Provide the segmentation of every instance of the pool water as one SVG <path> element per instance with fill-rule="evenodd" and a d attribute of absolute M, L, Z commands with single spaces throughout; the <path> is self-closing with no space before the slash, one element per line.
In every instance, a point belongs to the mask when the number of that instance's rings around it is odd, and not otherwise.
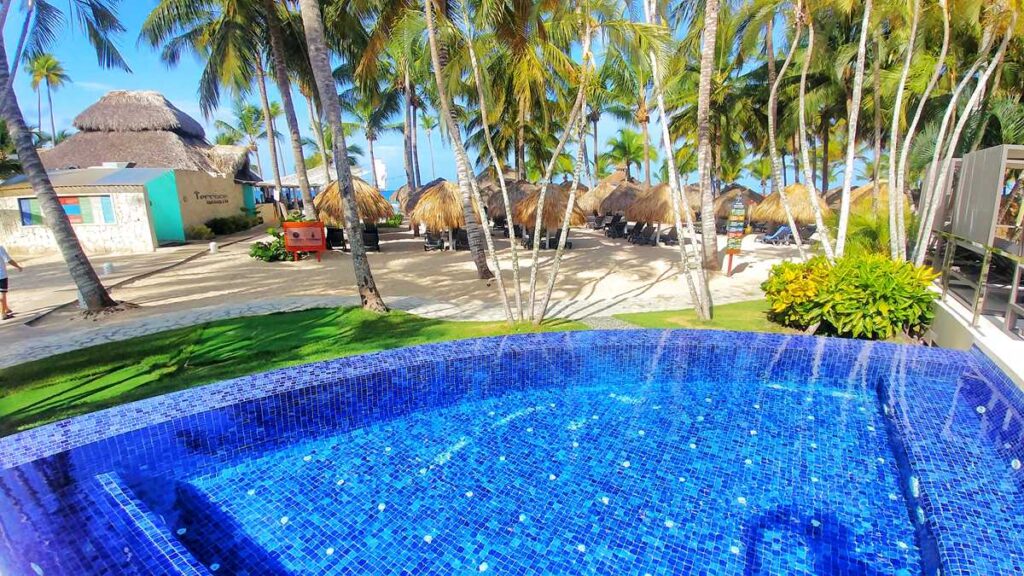
<path fill-rule="evenodd" d="M 680 331 L 590 332 L 470 340 L 402 349 L 279 370 L 183 391 L 0 438 L 0 574 L 7 575 L 518 574 L 767 574 L 892 575 L 1024 574 L 1024 394 L 977 350 L 968 352 L 796 336 Z"/>
<path fill-rule="evenodd" d="M 919 571 L 918 551 L 875 397 L 862 391 L 786 383 L 764 387 L 661 380 L 645 383 L 608 379 L 588 386 L 533 391 L 416 414 L 342 434 L 302 442 L 181 483 L 177 497 L 184 514 L 178 524 L 201 559 L 230 570 L 264 573 L 360 573 L 370 566 L 383 573 L 587 573 L 674 574 L 703 568 L 714 573 L 815 574 L 909 574 Z"/>

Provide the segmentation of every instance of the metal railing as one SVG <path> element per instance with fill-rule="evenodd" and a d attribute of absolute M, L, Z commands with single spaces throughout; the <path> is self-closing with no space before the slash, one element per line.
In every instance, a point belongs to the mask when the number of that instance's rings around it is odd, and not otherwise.
<path fill-rule="evenodd" d="M 1002 329 L 1009 334 L 1018 338 L 1022 337 L 1021 331 L 1017 326 L 1018 321 L 1024 317 L 1024 293 L 1021 283 L 1024 278 L 1024 257 L 999 248 L 987 245 L 947 232 L 936 231 L 933 233 L 942 238 L 944 245 L 936 248 L 935 254 L 943 252 L 942 264 L 939 269 L 943 300 L 949 293 L 972 309 L 972 326 L 977 327 L 980 317 L 985 309 L 990 289 L 992 285 L 989 280 L 993 259 L 997 257 L 1006 260 L 1012 268 L 1009 296 L 1006 308 L 1002 315 Z M 959 265 L 954 266 L 954 261 L 958 247 L 980 257 L 980 268 L 977 275 L 964 272 Z M 951 282 L 970 288 L 970 295 L 966 296 L 950 288 Z"/>

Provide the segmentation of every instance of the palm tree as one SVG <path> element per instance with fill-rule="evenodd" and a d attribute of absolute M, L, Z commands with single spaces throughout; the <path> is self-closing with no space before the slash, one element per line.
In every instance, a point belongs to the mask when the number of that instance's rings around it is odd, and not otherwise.
<path fill-rule="evenodd" d="M 644 158 L 645 147 L 640 134 L 627 128 L 619 129 L 617 136 L 608 140 L 606 144 L 608 149 L 605 155 L 609 160 L 624 168 L 627 178 L 631 178 L 631 165 L 639 166 Z"/>
<path fill-rule="evenodd" d="M 420 118 L 420 127 L 422 127 L 426 133 L 428 144 L 428 149 L 431 165 L 431 178 L 436 180 L 436 170 L 432 139 L 432 131 L 438 127 L 438 121 L 435 116 L 425 113 Z"/>
<path fill-rule="evenodd" d="M 61 87 L 70 80 L 61 63 L 50 53 L 41 53 L 36 55 L 26 63 L 25 70 L 31 77 L 31 87 L 36 91 L 38 100 L 40 125 L 42 121 L 41 84 L 45 83 L 51 124 L 51 134 L 57 134 L 53 107 L 52 92 Z M 57 141 L 52 141 L 51 145 L 56 145 Z"/>
<path fill-rule="evenodd" d="M 98 311 L 116 305 L 102 284 L 81 247 L 69 218 L 61 204 L 38 154 L 26 125 L 15 91 L 10 89 L 12 75 L 2 28 L 0 28 L 0 87 L 6 87 L 0 94 L 0 116 L 6 121 L 8 131 L 16 147 L 19 160 L 39 202 L 45 221 L 52 232 L 78 290 L 81 302 L 91 311 Z M 34 20 L 38 49 L 44 49 L 42 39 L 54 40 L 67 20 L 76 21 L 86 32 L 86 36 L 95 50 L 100 67 L 129 69 L 111 39 L 112 35 L 123 31 L 114 8 L 101 0 L 79 0 L 68 5 L 67 12 L 53 6 L 46 21 Z"/>
<path fill-rule="evenodd" d="M 721 266 L 718 260 L 717 243 L 713 204 L 713 190 L 711 184 L 711 163 L 712 145 L 710 120 L 711 90 L 712 79 L 715 73 L 715 62 L 719 7 L 719 0 L 706 0 L 704 10 L 704 22 L 700 55 L 700 69 L 696 126 L 697 130 L 698 165 L 698 178 L 701 196 L 701 230 L 704 268 L 708 270 L 719 270 Z"/>
<path fill-rule="evenodd" d="M 320 8 L 317 0 L 299 0 L 308 53 L 313 75 L 330 130 L 335 167 L 337 172 L 344 209 L 345 230 L 349 238 L 356 282 L 363 308 L 386 314 L 389 310 L 377 289 L 367 257 L 358 220 L 358 208 L 354 198 L 352 178 L 341 117 L 341 107 L 336 96 L 337 92 L 331 69 Z"/>
<path fill-rule="evenodd" d="M 364 134 L 367 144 L 374 187 L 381 189 L 381 183 L 377 181 L 376 170 L 376 159 L 374 145 L 381 133 L 390 130 L 389 121 L 400 112 L 402 104 L 402 92 L 392 86 L 373 81 L 351 88 L 340 95 L 343 112 L 347 112 L 356 118 L 356 122 Z M 335 79 L 339 75 L 335 72 Z"/>
<path fill-rule="evenodd" d="M 258 143 L 259 139 L 267 136 L 262 110 L 258 107 L 247 103 L 241 100 L 236 100 L 233 107 L 233 124 L 220 120 L 215 121 L 215 127 L 219 130 L 220 134 L 233 138 L 235 144 L 243 142 L 256 157 L 257 164 L 260 174 L 264 174 L 259 154 Z"/>

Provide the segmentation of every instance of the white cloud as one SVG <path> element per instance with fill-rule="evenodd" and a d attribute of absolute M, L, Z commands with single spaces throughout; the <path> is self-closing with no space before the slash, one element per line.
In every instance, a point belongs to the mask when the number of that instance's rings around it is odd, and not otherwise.
<path fill-rule="evenodd" d="M 85 90 L 97 92 L 108 92 L 116 89 L 114 86 L 100 82 L 82 81 L 78 81 L 73 83 L 74 86 Z"/>

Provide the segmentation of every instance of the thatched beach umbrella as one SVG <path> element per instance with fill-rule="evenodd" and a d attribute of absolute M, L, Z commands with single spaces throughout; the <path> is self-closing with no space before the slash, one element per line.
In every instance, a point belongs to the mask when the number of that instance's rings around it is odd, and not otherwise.
<path fill-rule="evenodd" d="M 577 200 L 581 199 L 583 195 L 589 192 L 589 188 L 581 182 L 577 186 Z M 562 182 L 556 185 L 563 189 L 567 192 L 571 190 L 572 186 L 572 180 L 569 178 L 565 178 Z"/>
<path fill-rule="evenodd" d="M 814 223 L 814 212 L 806 190 L 802 184 L 793 184 L 785 188 L 785 193 L 792 211 L 794 219 L 798 224 Z M 749 218 L 753 221 L 757 221 L 777 223 L 788 223 L 784 208 L 778 193 L 772 193 L 765 197 L 763 201 L 755 207 Z M 820 196 L 817 198 L 823 217 L 828 217 L 832 213 Z"/>
<path fill-rule="evenodd" d="M 625 211 L 626 220 L 641 222 L 675 223 L 675 213 L 673 209 L 670 187 L 668 183 L 660 183 L 643 192 Z M 684 209 L 680 200 L 679 209 Z"/>
<path fill-rule="evenodd" d="M 715 217 L 720 218 L 729 218 L 732 207 L 737 198 L 742 198 L 748 210 L 748 215 L 751 208 L 759 204 L 764 200 L 763 196 L 746 187 L 738 185 L 734 185 L 727 188 L 725 192 L 714 200 Z"/>
<path fill-rule="evenodd" d="M 431 231 L 438 232 L 449 229 L 449 239 L 452 240 L 452 231 L 457 228 L 462 228 L 465 224 L 461 193 L 458 184 L 441 179 L 437 179 L 426 185 L 419 190 L 419 197 L 409 216 L 411 221 L 424 224 Z M 478 206 L 473 207 L 479 211 Z"/>
<path fill-rule="evenodd" d="M 578 198 L 577 205 L 586 213 L 598 213 L 601 209 L 601 204 L 606 197 L 613 192 L 618 185 L 626 180 L 626 175 L 624 170 L 619 169 L 603 179 L 592 189 Z"/>
<path fill-rule="evenodd" d="M 624 180 L 609 194 L 600 203 L 599 213 L 604 214 L 624 212 L 645 192 L 645 187 L 638 183 L 626 180 Z"/>
<path fill-rule="evenodd" d="M 487 214 L 492 220 L 498 218 L 507 218 L 504 202 L 500 186 L 496 181 L 485 195 L 481 189 L 482 199 L 487 210 Z M 506 189 L 508 193 L 510 205 L 514 208 L 517 203 L 525 198 L 532 193 L 539 191 L 539 186 L 526 181 L 518 181 L 506 180 Z"/>
<path fill-rule="evenodd" d="M 542 225 L 547 231 L 561 228 L 569 196 L 569 192 L 556 185 L 548 187 L 545 196 L 542 218 Z M 536 211 L 540 192 L 539 188 L 531 193 L 513 207 L 513 221 L 529 229 L 533 228 L 536 222 Z M 573 226 L 582 226 L 586 224 L 586 215 L 580 208 L 577 202 L 573 208 L 569 224 Z"/>
<path fill-rule="evenodd" d="M 359 178 L 353 178 L 353 190 L 359 217 L 363 222 L 372 223 L 391 217 L 393 213 L 393 209 L 391 205 L 376 188 Z M 320 218 L 329 228 L 344 228 L 344 207 L 338 181 L 333 181 L 314 197 L 314 205 Z"/>

